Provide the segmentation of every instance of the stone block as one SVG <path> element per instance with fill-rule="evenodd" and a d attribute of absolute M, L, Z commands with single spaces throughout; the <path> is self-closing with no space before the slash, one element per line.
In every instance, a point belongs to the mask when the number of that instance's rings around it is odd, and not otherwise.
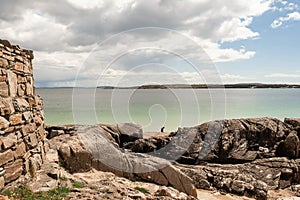
<path fill-rule="evenodd" d="M 9 65 L 7 60 L 3 58 L 0 58 L 0 67 L 3 68 L 7 68 Z M 2 55 L 3 55 L 3 54 L 2 53 Z"/>
<path fill-rule="evenodd" d="M 0 130 L 1 130 L 5 129 L 9 127 L 9 123 L 5 118 L 0 116 Z"/>
<path fill-rule="evenodd" d="M 4 54 L 3 57 L 4 58 L 9 61 L 14 61 L 15 60 L 13 56 Z"/>
<path fill-rule="evenodd" d="M 13 126 L 9 126 L 11 127 L 6 128 L 4 131 L 5 134 L 13 132 L 15 129 L 15 127 Z"/>
<path fill-rule="evenodd" d="M 5 115 L 9 115 L 15 112 L 12 102 L 10 98 L 1 98 L 0 101 L 0 115 L 4 116 Z"/>
<path fill-rule="evenodd" d="M 10 124 L 13 125 L 17 125 L 22 124 L 23 120 L 22 122 L 22 113 L 16 113 L 18 114 L 11 115 L 9 118 Z"/>
<path fill-rule="evenodd" d="M 16 159 L 20 158 L 24 156 L 26 152 L 26 146 L 24 142 L 20 143 L 22 144 L 17 145 L 16 149 L 13 153 L 15 158 Z"/>
<path fill-rule="evenodd" d="M 44 121 L 43 120 L 41 116 L 35 116 L 34 119 L 34 121 L 38 127 L 39 126 L 42 125 Z"/>
<path fill-rule="evenodd" d="M 11 97 L 15 97 L 17 93 L 17 78 L 16 74 L 9 70 L 8 71 L 7 76 L 9 88 L 9 94 Z"/>
<path fill-rule="evenodd" d="M 23 169 L 23 163 L 22 159 L 19 159 L 12 163 L 4 167 L 4 168 L 6 172 L 4 176 L 5 183 L 8 183 L 20 177 L 22 173 Z"/>
<path fill-rule="evenodd" d="M 40 140 L 44 140 L 45 138 L 45 130 L 43 125 L 40 125 L 38 128 L 39 141 Z"/>
<path fill-rule="evenodd" d="M 7 151 L 0 153 L 0 166 L 2 166 L 7 163 L 13 160 L 14 159 L 13 154 L 11 150 L 7 150 Z"/>
<path fill-rule="evenodd" d="M 23 117 L 26 123 L 27 123 L 31 122 L 33 118 L 32 113 L 33 112 L 28 111 L 23 113 Z"/>
<path fill-rule="evenodd" d="M 24 73 L 31 74 L 32 74 L 32 68 L 29 64 L 25 64 L 27 65 L 24 65 Z"/>
<path fill-rule="evenodd" d="M 23 60 L 22 56 L 16 56 L 15 58 L 17 61 L 24 62 L 24 58 Z M 21 62 L 21 64 L 22 64 L 22 63 Z M 22 70 L 23 72 L 23 69 Z"/>
<path fill-rule="evenodd" d="M 32 133 L 28 135 L 25 139 L 25 141 L 30 149 L 36 147 L 38 143 L 38 141 L 37 137 L 35 133 Z"/>
<path fill-rule="evenodd" d="M 7 97 L 9 94 L 8 86 L 6 82 L 0 82 L 0 96 Z"/>
<path fill-rule="evenodd" d="M 23 68 L 23 63 L 17 62 L 16 63 L 14 69 L 18 71 L 23 71 L 24 67 Z"/>
<path fill-rule="evenodd" d="M 30 107 L 34 107 L 36 104 L 35 99 L 33 97 L 29 97 L 28 100 Z"/>
<path fill-rule="evenodd" d="M 17 143 L 17 137 L 13 131 L 12 133 L 11 133 L 4 137 L 2 137 L 2 140 L 4 149 L 7 149 L 13 146 Z"/>
<path fill-rule="evenodd" d="M 5 49 L 6 50 L 10 53 L 14 51 L 13 50 L 11 47 L 13 46 L 6 46 Z"/>
<path fill-rule="evenodd" d="M 29 95 L 33 95 L 33 87 L 31 83 L 26 83 L 26 90 L 25 94 L 31 96 Z"/>
<path fill-rule="evenodd" d="M 29 109 L 30 109 L 30 105 L 29 104 L 26 100 L 27 99 L 21 98 L 16 98 L 18 99 L 14 99 L 13 102 L 14 107 L 16 111 L 23 112 Z"/>
<path fill-rule="evenodd" d="M 22 127 L 22 133 L 24 137 L 28 135 L 29 133 L 33 133 L 36 129 L 36 124 L 34 123 L 30 123 L 32 124 L 27 124 L 23 126 Z"/>

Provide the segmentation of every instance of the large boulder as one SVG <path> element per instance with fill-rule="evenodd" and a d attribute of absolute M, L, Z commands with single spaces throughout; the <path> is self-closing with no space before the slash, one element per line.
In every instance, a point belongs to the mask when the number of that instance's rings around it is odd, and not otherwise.
<path fill-rule="evenodd" d="M 298 158 L 299 152 L 299 148 L 300 144 L 297 132 L 295 131 L 291 131 L 284 141 L 280 143 L 279 147 L 277 149 L 277 155 L 282 156 L 288 157 L 291 158 Z"/>
<path fill-rule="evenodd" d="M 153 156 L 127 152 L 120 149 L 112 139 L 111 135 L 108 135 L 100 126 L 97 125 L 93 126 L 76 126 L 76 133 L 72 136 L 66 136 L 67 138 L 64 143 L 59 149 L 59 154 L 61 158 L 61 161 L 70 172 L 78 172 L 87 171 L 93 168 L 101 171 L 112 172 L 116 175 L 134 180 L 144 180 L 167 186 L 169 185 L 181 191 L 193 196 L 197 196 L 197 193 L 191 179 L 171 164 L 169 161 Z"/>

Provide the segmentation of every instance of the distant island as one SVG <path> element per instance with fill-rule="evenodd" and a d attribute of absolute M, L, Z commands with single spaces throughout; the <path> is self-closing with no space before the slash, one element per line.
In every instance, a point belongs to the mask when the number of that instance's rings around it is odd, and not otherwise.
<path fill-rule="evenodd" d="M 96 88 L 107 89 L 209 89 L 214 88 L 218 89 L 227 88 L 237 89 L 246 88 L 274 88 L 300 88 L 300 85 L 294 84 L 274 84 L 254 83 L 240 83 L 236 84 L 223 84 L 225 85 L 219 84 L 190 84 L 192 85 L 186 84 L 155 84 L 138 86 L 124 87 L 104 86 L 99 86 Z"/>

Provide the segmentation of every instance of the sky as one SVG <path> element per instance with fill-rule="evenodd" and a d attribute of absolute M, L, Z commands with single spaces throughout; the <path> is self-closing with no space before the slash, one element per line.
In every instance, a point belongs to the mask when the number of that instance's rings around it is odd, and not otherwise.
<path fill-rule="evenodd" d="M 221 84 L 232 83 L 289 83 L 300 84 L 300 38 L 300 0 L 164 0 L 54 0 L 50 1 L 42 0 L 0 0 L 0 38 L 8 40 L 24 48 L 33 50 L 35 57 L 33 62 L 36 87 L 64 87 L 81 86 L 86 87 L 101 86 L 129 86 L 147 84 L 187 83 L 191 84 L 204 83 L 217 83 Z"/>

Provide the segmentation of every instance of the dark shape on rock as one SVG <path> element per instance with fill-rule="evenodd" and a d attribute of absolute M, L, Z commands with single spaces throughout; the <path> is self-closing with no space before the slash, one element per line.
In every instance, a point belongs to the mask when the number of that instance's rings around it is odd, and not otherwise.
<path fill-rule="evenodd" d="M 162 127 L 160 132 L 162 132 L 163 134 L 165 127 Z"/>

